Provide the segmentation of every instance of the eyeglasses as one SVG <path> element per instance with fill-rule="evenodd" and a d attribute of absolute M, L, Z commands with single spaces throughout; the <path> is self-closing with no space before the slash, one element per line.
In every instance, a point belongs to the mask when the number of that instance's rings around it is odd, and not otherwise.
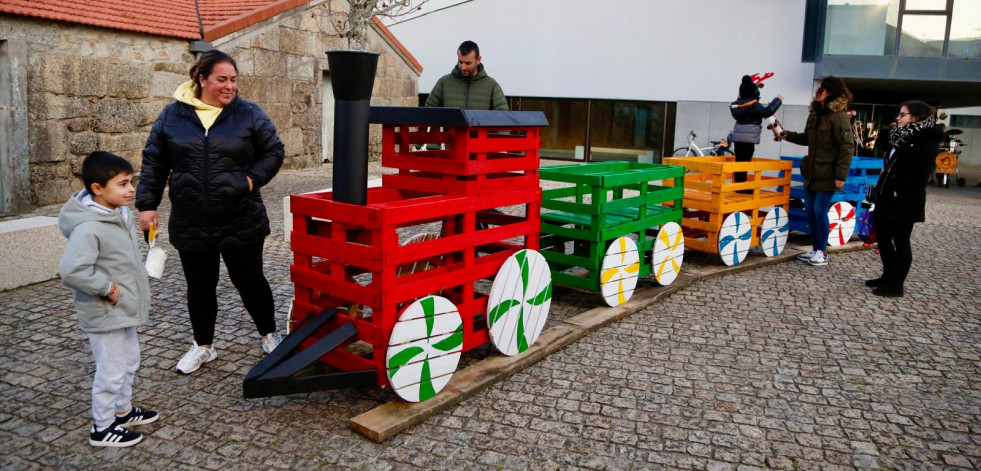
<path fill-rule="evenodd" d="M 899 118 L 906 116 L 910 116 L 910 113 L 906 113 L 900 112 L 897 117 L 901 117 Z"/>

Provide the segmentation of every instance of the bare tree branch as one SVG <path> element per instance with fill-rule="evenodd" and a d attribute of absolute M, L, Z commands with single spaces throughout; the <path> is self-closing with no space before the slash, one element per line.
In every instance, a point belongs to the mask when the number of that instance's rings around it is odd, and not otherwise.
<path fill-rule="evenodd" d="M 364 50 L 366 46 L 368 29 L 373 17 L 395 19 L 420 9 L 429 0 L 347 0 L 350 10 L 344 11 L 333 4 L 338 0 L 332 0 L 327 3 L 328 7 L 328 12 L 332 25 L 339 36 L 348 40 L 348 47 L 354 50 Z"/>

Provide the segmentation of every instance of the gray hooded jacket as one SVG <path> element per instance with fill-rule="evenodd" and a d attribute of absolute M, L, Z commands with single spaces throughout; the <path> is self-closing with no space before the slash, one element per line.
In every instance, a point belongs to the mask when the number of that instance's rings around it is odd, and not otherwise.
<path fill-rule="evenodd" d="M 81 329 L 86 332 L 101 332 L 142 325 L 147 323 L 150 299 L 150 289 L 146 270 L 142 260 L 138 237 L 133 229 L 133 216 L 125 213 L 129 208 L 118 208 L 110 212 L 93 207 L 89 193 L 82 189 L 68 200 L 59 214 L 59 228 L 69 241 L 59 266 L 60 275 L 63 283 L 74 290 L 74 301 Z M 103 296 L 108 292 L 112 282 L 116 283 L 121 295 L 116 305 L 112 305 Z"/>

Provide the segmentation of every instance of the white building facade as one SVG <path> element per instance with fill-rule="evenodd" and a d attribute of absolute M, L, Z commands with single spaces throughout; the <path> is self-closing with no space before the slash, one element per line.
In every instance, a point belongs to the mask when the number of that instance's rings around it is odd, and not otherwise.
<path fill-rule="evenodd" d="M 789 130 L 802 130 L 813 91 L 821 77 L 832 74 L 844 77 L 855 91 L 858 119 L 878 129 L 894 118 L 900 101 L 922 98 L 945 107 L 981 106 L 981 55 L 970 45 L 981 44 L 981 38 L 956 36 L 963 31 L 981 33 L 981 2 L 974 0 L 684 0 L 609 0 L 602 2 L 579 0 L 445 0 L 426 3 L 424 13 L 389 27 L 424 66 L 418 89 L 424 94 L 455 65 L 455 49 L 464 39 L 478 42 L 486 71 L 502 85 L 513 109 L 545 111 L 551 125 L 543 137 L 543 156 L 602 160 L 603 153 L 589 153 L 582 150 L 614 148 L 653 151 L 655 161 L 686 143 L 688 132 L 694 130 L 700 147 L 725 136 L 735 123 L 727 108 L 737 97 L 740 78 L 747 74 L 773 72 L 762 90 L 763 103 L 782 93 L 785 103 L 776 115 Z M 756 156 L 802 155 L 806 149 L 792 144 L 774 142 L 765 135 Z M 974 151 L 961 160 L 981 165 L 981 152 Z M 965 130 L 964 138 L 974 139 L 974 130 Z M 919 61 L 929 70 L 916 70 Z"/>

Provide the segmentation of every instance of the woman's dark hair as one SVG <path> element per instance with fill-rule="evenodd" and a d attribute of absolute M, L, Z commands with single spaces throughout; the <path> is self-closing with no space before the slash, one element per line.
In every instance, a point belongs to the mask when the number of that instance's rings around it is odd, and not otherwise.
<path fill-rule="evenodd" d="M 198 79 L 200 75 L 209 78 L 215 66 L 220 63 L 228 63 L 232 65 L 237 73 L 237 65 L 234 59 L 229 55 L 217 49 L 212 49 L 202 54 L 191 67 L 189 74 L 192 80 L 196 84 L 195 91 L 196 95 L 200 97 L 202 87 Z"/>
<path fill-rule="evenodd" d="M 844 80 L 838 77 L 829 76 L 821 80 L 820 89 L 825 90 L 829 95 L 829 96 L 825 103 L 838 99 L 840 97 L 845 97 L 848 103 L 852 103 L 853 95 L 849 90 Z"/>
<path fill-rule="evenodd" d="M 908 101 L 901 104 L 901 107 L 906 107 L 912 117 L 917 121 L 921 121 L 926 119 L 934 113 L 934 108 L 928 104 L 921 101 Z"/>
<path fill-rule="evenodd" d="M 97 151 L 88 155 L 83 161 L 81 168 L 81 176 L 86 189 L 91 192 L 91 188 L 93 184 L 97 183 L 104 187 L 113 178 L 119 174 L 133 174 L 134 170 L 131 164 L 126 160 L 121 157 L 111 153 L 102 151 Z"/>

